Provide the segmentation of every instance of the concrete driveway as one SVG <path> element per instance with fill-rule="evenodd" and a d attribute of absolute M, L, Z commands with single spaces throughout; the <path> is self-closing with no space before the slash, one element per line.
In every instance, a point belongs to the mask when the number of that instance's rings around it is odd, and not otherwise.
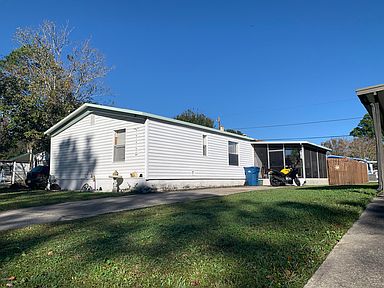
<path fill-rule="evenodd" d="M 135 194 L 127 196 L 106 198 L 64 203 L 52 205 L 26 208 L 8 211 L 0 213 L 0 231 L 22 227 L 34 224 L 38 224 L 70 220 L 89 217 L 103 214 L 123 211 L 165 204 L 190 201 L 205 198 L 222 196 L 256 190 L 264 190 L 277 188 L 266 186 L 255 186 L 251 187 L 238 187 L 216 188 L 182 191 L 164 192 L 145 194 Z"/>

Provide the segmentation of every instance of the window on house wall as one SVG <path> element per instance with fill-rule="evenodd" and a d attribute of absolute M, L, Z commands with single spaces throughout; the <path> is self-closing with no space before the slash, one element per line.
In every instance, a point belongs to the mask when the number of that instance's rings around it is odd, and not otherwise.
<path fill-rule="evenodd" d="M 113 158 L 114 162 L 120 162 L 125 161 L 125 142 L 126 130 L 124 129 L 120 129 L 122 130 L 116 130 L 114 136 L 114 156 Z"/>
<path fill-rule="evenodd" d="M 228 143 L 229 164 L 230 165 L 237 166 L 239 165 L 238 148 L 238 143 L 230 141 Z"/>
<path fill-rule="evenodd" d="M 207 156 L 207 135 L 203 135 L 203 156 Z"/>

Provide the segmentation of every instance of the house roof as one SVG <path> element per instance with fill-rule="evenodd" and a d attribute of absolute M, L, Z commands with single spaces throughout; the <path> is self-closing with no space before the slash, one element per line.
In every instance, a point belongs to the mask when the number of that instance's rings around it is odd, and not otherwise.
<path fill-rule="evenodd" d="M 340 159 L 349 159 L 362 162 L 367 163 L 377 163 L 377 161 L 373 161 L 361 158 L 355 157 L 351 157 L 336 155 L 327 155 L 327 158 Z"/>
<path fill-rule="evenodd" d="M 371 86 L 363 88 L 358 89 L 357 88 L 356 93 L 362 103 L 370 115 L 373 117 L 371 103 L 375 103 L 376 102 L 379 104 L 380 114 L 384 116 L 384 84 L 380 84 L 380 85 Z M 381 127 L 384 132 L 384 117 L 381 117 Z"/>
<path fill-rule="evenodd" d="M 252 141 L 252 144 L 260 145 L 263 144 L 283 144 L 287 145 L 292 144 L 292 145 L 296 144 L 301 145 L 303 144 L 316 147 L 327 151 L 332 151 L 332 149 L 330 149 L 324 146 L 316 144 L 306 141 Z"/>
<path fill-rule="evenodd" d="M 88 103 L 85 103 L 56 124 L 43 133 L 47 135 L 51 135 L 63 128 L 72 125 L 82 119 L 81 115 L 87 115 L 91 112 L 96 110 L 100 111 L 101 110 L 106 112 L 119 114 L 123 113 L 124 114 L 136 116 L 140 116 L 144 118 L 160 120 L 166 122 L 178 125 L 182 125 L 196 129 L 203 130 L 220 134 L 250 141 L 255 139 L 249 137 L 236 134 L 200 125 L 166 117 L 144 112 L 127 109 Z M 85 113 L 88 112 L 88 114 Z"/>
<path fill-rule="evenodd" d="M 384 84 L 380 84 L 378 85 L 370 86 L 362 88 L 357 89 L 356 92 L 356 93 L 358 96 L 367 94 L 379 92 L 384 90 Z"/>

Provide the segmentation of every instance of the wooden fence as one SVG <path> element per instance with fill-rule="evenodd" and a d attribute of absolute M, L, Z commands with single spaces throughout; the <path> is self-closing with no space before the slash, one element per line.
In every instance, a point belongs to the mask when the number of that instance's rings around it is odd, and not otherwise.
<path fill-rule="evenodd" d="M 329 175 L 328 176 L 330 185 L 338 185 L 359 184 L 368 183 L 368 175 L 367 164 L 354 160 L 346 158 L 327 158 L 328 171 Z"/>

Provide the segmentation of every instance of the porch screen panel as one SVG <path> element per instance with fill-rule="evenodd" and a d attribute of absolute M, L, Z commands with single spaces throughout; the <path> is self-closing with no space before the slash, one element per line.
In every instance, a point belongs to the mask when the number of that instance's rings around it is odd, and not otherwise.
<path fill-rule="evenodd" d="M 256 166 L 260 165 L 261 166 L 260 169 L 261 177 L 263 177 L 267 176 L 268 164 L 267 146 L 265 145 L 255 145 L 256 160 L 255 162 Z"/>
<path fill-rule="evenodd" d="M 302 162 L 301 159 L 301 149 L 300 145 L 285 145 L 285 165 L 288 167 L 296 167 L 298 170 L 298 176 L 301 177 L 303 176 Z"/>
<path fill-rule="evenodd" d="M 282 169 L 284 165 L 283 158 L 283 152 L 282 150 L 280 151 L 269 151 L 270 167 L 270 169 L 279 170 L 281 170 Z"/>
<path fill-rule="evenodd" d="M 125 146 L 126 130 L 124 129 L 120 129 L 122 130 L 117 130 L 115 131 L 114 142 L 114 150 L 113 161 L 116 162 L 121 162 L 125 161 Z"/>
<path fill-rule="evenodd" d="M 319 178 L 318 164 L 317 157 L 317 151 L 313 150 L 311 150 L 311 164 L 312 174 L 312 178 Z"/>
<path fill-rule="evenodd" d="M 311 159 L 311 151 L 306 148 L 305 146 L 304 150 L 305 166 L 305 174 L 307 178 L 313 178 L 312 174 Z"/>
<path fill-rule="evenodd" d="M 320 178 L 327 178 L 327 165 L 326 154 L 323 152 L 318 152 L 319 160 L 319 164 L 320 172 L 319 170 Z"/>
<path fill-rule="evenodd" d="M 272 150 L 281 150 L 283 149 L 283 145 L 281 144 L 269 144 L 269 148 L 270 152 Z"/>

